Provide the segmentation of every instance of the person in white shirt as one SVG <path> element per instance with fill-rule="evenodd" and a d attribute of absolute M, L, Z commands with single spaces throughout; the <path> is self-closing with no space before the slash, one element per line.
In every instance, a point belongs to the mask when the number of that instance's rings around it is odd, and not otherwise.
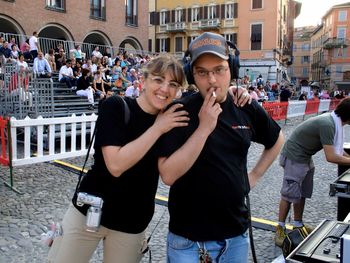
<path fill-rule="evenodd" d="M 39 44 L 38 43 L 38 35 L 36 31 L 34 31 L 32 36 L 31 36 L 29 40 L 30 50 L 31 55 L 32 53 L 33 58 L 36 58 L 38 55 Z"/>
<path fill-rule="evenodd" d="M 37 77 L 42 78 L 47 78 L 51 77 L 52 70 L 48 62 L 44 57 L 42 52 L 40 50 L 38 53 L 38 56 L 34 59 L 33 70 L 34 73 Z"/>
<path fill-rule="evenodd" d="M 73 71 L 71 67 L 71 59 L 67 59 L 66 61 L 66 65 L 65 65 L 60 68 L 59 75 L 59 82 L 62 83 L 66 83 L 67 87 L 74 90 L 76 89 L 76 79 L 74 76 Z"/>
<path fill-rule="evenodd" d="M 135 98 L 139 97 L 140 93 L 139 86 L 140 86 L 140 82 L 137 80 L 136 79 L 133 83 L 133 85 L 128 87 L 125 92 L 125 96 L 127 97 L 131 97 Z"/>
<path fill-rule="evenodd" d="M 20 53 L 19 58 L 17 62 L 16 61 L 17 65 L 16 68 L 18 72 L 22 66 L 23 69 L 24 68 L 25 71 L 29 71 L 29 68 L 27 63 L 24 59 L 24 55 L 22 53 L 21 55 Z"/>
<path fill-rule="evenodd" d="M 92 55 L 98 58 L 102 58 L 103 56 L 99 50 L 99 48 L 97 45 L 92 53 Z"/>

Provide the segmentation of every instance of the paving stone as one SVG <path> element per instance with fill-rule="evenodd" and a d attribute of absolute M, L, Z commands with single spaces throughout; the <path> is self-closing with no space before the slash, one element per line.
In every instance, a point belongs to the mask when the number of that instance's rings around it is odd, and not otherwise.
<path fill-rule="evenodd" d="M 46 262 L 48 248 L 40 243 L 40 236 L 50 225 L 52 221 L 61 221 L 69 204 L 78 179 L 77 175 L 64 170 L 49 163 L 40 163 L 42 164 L 28 165 L 14 168 L 14 186 L 21 191 L 22 195 L 13 192 L 1 182 L 9 182 L 9 168 L 0 166 L 0 262 L 9 263 L 39 263 Z M 323 219 L 336 220 L 337 208 L 337 198 L 328 196 L 329 184 L 337 178 L 337 166 L 326 162 L 323 151 L 314 156 L 314 160 L 316 167 L 313 198 L 307 201 L 304 216 L 305 222 L 316 227 Z M 276 160 L 257 185 L 250 193 L 252 216 L 274 221 L 277 221 L 279 194 L 283 171 Z M 152 262 L 164 263 L 166 252 L 166 239 L 169 217 L 166 206 L 156 205 L 154 217 L 147 231 L 147 236 L 154 231 L 150 244 L 152 255 Z M 253 229 L 255 249 L 259 263 L 267 263 L 281 255 L 281 249 L 275 246 L 273 241 L 274 233 L 258 229 Z M 248 169 L 252 168 L 264 147 L 253 143 L 248 154 Z M 287 138 L 296 126 L 301 122 L 302 118 L 290 119 L 286 124 L 279 122 Z M 102 245 L 101 242 L 89 263 L 102 263 Z M 167 196 L 170 188 L 159 182 L 158 194 Z M 84 157 L 63 160 L 72 164 L 79 166 L 83 165 Z M 350 142 L 350 128 L 345 134 L 345 141 Z M 142 260 L 142 263 L 148 262 L 148 253 Z M 91 166 L 91 157 L 88 162 Z"/>

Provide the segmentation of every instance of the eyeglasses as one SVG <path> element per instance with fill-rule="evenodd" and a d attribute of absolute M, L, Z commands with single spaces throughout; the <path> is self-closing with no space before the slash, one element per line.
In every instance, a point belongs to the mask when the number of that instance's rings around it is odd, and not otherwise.
<path fill-rule="evenodd" d="M 174 81 L 172 81 L 168 82 L 164 80 L 165 79 L 159 76 L 155 76 L 150 79 L 159 86 L 163 86 L 165 85 L 169 88 L 174 89 L 178 89 L 181 85 L 178 83 Z"/>
<path fill-rule="evenodd" d="M 209 76 L 209 73 L 211 73 L 215 76 L 223 76 L 229 68 L 230 67 L 219 67 L 215 69 L 211 71 L 210 71 L 203 69 L 199 69 L 197 70 L 192 74 L 197 75 L 201 78 L 204 78 Z"/>

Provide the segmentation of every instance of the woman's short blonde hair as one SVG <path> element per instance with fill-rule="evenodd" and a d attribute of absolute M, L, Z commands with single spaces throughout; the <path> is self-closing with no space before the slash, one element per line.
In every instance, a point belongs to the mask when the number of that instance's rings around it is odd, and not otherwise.
<path fill-rule="evenodd" d="M 186 80 L 185 79 L 185 75 L 184 73 L 182 64 L 173 56 L 168 54 L 162 54 L 152 59 L 148 62 L 145 65 L 142 69 L 143 75 L 145 79 L 147 79 L 149 75 L 162 76 L 169 72 L 173 79 L 173 80 L 180 84 L 182 86 L 184 86 Z"/>

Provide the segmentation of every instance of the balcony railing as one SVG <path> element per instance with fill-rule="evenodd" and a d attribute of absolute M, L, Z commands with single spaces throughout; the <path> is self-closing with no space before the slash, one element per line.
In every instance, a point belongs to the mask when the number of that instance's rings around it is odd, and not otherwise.
<path fill-rule="evenodd" d="M 200 20 L 199 26 L 201 29 L 206 28 L 216 28 L 220 27 L 220 22 L 219 18 L 216 18 L 212 19 L 206 19 Z"/>
<path fill-rule="evenodd" d="M 226 27 L 233 28 L 231 27 L 236 27 L 238 26 L 237 19 L 224 19 L 223 22 L 223 27 L 228 28 Z"/>
<path fill-rule="evenodd" d="M 345 47 L 349 46 L 349 41 L 348 39 L 340 38 L 328 38 L 323 44 L 323 48 L 325 49 L 329 49 Z"/>
<path fill-rule="evenodd" d="M 198 30 L 199 28 L 200 22 L 198 21 L 194 21 L 190 23 L 190 29 L 193 30 Z"/>
<path fill-rule="evenodd" d="M 158 33 L 165 33 L 167 29 L 167 24 L 162 24 L 158 26 L 160 27 L 159 28 Z"/>
<path fill-rule="evenodd" d="M 167 24 L 167 26 L 166 31 L 171 32 L 181 32 L 185 30 L 186 28 L 186 23 L 184 22 L 174 22 L 176 23 L 171 23 Z"/>

